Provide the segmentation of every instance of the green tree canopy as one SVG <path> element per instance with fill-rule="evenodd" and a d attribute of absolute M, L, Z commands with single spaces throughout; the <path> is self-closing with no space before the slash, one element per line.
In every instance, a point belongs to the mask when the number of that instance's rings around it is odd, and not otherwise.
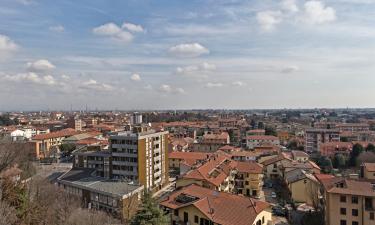
<path fill-rule="evenodd" d="M 157 204 L 152 198 L 150 193 L 146 191 L 143 196 L 142 203 L 140 209 L 134 216 L 131 221 L 131 225 L 166 225 L 170 224 L 169 217 L 163 214 L 165 213 L 159 208 Z"/>
<path fill-rule="evenodd" d="M 357 143 L 357 144 L 354 145 L 351 153 L 350 154 L 349 165 L 352 166 L 356 166 L 356 162 L 357 158 L 364 150 L 363 146 Z"/>

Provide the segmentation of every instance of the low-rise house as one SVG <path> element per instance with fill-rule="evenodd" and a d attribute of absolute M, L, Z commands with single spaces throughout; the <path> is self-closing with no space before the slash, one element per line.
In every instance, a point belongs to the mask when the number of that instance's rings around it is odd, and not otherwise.
<path fill-rule="evenodd" d="M 230 137 L 228 133 L 226 132 L 222 132 L 218 134 L 207 134 L 203 135 L 203 137 L 201 143 L 210 144 L 229 144 L 230 142 Z"/>
<path fill-rule="evenodd" d="M 353 147 L 352 143 L 348 142 L 326 142 L 328 143 L 323 143 L 319 145 L 319 151 L 322 156 L 324 156 L 332 158 L 337 154 L 341 154 L 347 156 L 349 156 L 350 152 L 351 152 Z"/>
<path fill-rule="evenodd" d="M 375 163 L 363 163 L 361 166 L 361 170 L 360 177 L 366 179 L 375 181 Z"/>
<path fill-rule="evenodd" d="M 309 160 L 309 156 L 306 152 L 295 150 L 294 150 L 291 152 L 292 156 L 293 160 L 294 160 L 301 163 L 304 162 L 308 161 Z"/>
<path fill-rule="evenodd" d="M 95 175 L 95 169 L 83 168 L 75 168 L 58 178 L 58 185 L 64 189 L 67 192 L 80 198 L 84 207 L 92 208 L 99 210 L 103 210 L 116 216 L 117 217 L 127 220 L 137 211 L 143 191 L 143 186 L 123 181 L 113 180 L 103 177 L 99 177 Z"/>
<path fill-rule="evenodd" d="M 270 178 L 273 179 L 277 178 L 282 177 L 282 173 L 281 166 L 286 163 L 288 162 L 292 162 L 292 159 L 288 158 L 286 154 L 282 153 L 278 154 L 280 155 L 274 156 L 262 162 L 263 167 L 264 165 L 264 170 L 266 178 Z"/>
<path fill-rule="evenodd" d="M 272 215 L 269 203 L 237 195 L 215 191 L 192 184 L 172 193 L 172 194 L 160 203 L 161 207 L 165 209 L 169 213 L 173 225 L 188 224 L 219 225 L 255 225 L 272 224 Z"/>
<path fill-rule="evenodd" d="M 180 174 L 183 174 L 187 172 L 186 170 L 187 169 L 181 170 L 181 166 L 183 163 L 183 167 L 188 167 L 192 168 L 193 166 L 203 162 L 209 158 L 212 154 L 211 153 L 195 152 L 170 152 L 168 156 L 169 160 L 169 166 L 170 170 L 180 170 Z"/>
<path fill-rule="evenodd" d="M 319 202 L 319 190 L 320 186 L 318 181 L 313 174 L 308 173 L 304 170 L 299 169 L 289 173 L 286 175 L 285 180 L 289 190 L 291 199 L 297 203 L 305 203 L 311 206 L 318 206 Z"/>
<path fill-rule="evenodd" d="M 235 171 L 236 171 L 234 179 L 235 182 L 234 187 L 235 188 L 234 192 L 238 194 L 242 194 L 247 196 L 258 197 L 262 196 L 263 194 L 262 190 L 263 180 L 263 166 L 260 164 L 253 162 L 236 162 L 235 165 Z"/>

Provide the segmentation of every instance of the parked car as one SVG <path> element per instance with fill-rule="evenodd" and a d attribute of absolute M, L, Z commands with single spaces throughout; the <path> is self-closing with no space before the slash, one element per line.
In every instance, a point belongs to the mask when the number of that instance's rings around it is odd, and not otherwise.
<path fill-rule="evenodd" d="M 276 198 L 277 196 L 275 192 L 272 192 L 271 195 L 272 198 Z"/>

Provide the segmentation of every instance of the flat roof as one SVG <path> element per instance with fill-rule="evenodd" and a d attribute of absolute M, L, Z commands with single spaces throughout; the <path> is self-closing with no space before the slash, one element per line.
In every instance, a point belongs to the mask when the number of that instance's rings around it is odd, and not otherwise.
<path fill-rule="evenodd" d="M 95 169 L 87 168 L 74 168 L 57 179 L 59 183 L 68 185 L 76 187 L 82 189 L 103 194 L 105 195 L 109 195 L 113 197 L 118 197 L 123 198 L 135 191 L 137 192 L 143 190 L 143 186 L 136 184 L 131 184 L 129 183 L 102 177 L 94 176 Z"/>

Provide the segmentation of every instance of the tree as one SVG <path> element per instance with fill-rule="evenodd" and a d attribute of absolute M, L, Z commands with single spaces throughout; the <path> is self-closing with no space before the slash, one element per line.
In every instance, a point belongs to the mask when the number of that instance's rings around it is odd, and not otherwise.
<path fill-rule="evenodd" d="M 337 154 L 334 156 L 333 165 L 336 168 L 340 168 L 340 169 L 345 167 L 346 165 L 346 161 L 345 157 L 341 154 Z"/>
<path fill-rule="evenodd" d="M 7 203 L 1 200 L 0 201 L 0 225 L 15 225 L 18 219 L 17 220 L 16 212 L 15 208 L 12 207 Z"/>
<path fill-rule="evenodd" d="M 265 129 L 265 135 L 268 135 L 277 136 L 277 134 L 276 130 L 272 127 L 266 126 Z"/>
<path fill-rule="evenodd" d="M 356 166 L 356 162 L 357 158 L 364 150 L 363 146 L 357 143 L 357 144 L 354 145 L 351 154 L 350 152 L 349 166 L 353 166 L 354 167 Z"/>
<path fill-rule="evenodd" d="M 264 123 L 260 121 L 259 123 L 258 121 L 258 129 L 264 129 Z"/>
<path fill-rule="evenodd" d="M 366 151 L 369 151 L 375 153 L 375 145 L 374 145 L 370 143 L 371 144 L 368 144 L 367 148 L 366 146 Z"/>
<path fill-rule="evenodd" d="M 317 163 L 319 167 L 323 169 L 323 172 L 327 173 L 331 173 L 333 167 L 331 159 L 327 157 L 321 156 L 321 157 L 317 159 L 316 163 Z"/>
<path fill-rule="evenodd" d="M 131 225 L 165 225 L 170 224 L 169 217 L 165 215 L 163 211 L 159 208 L 156 202 L 152 199 L 151 194 L 147 191 L 145 191 L 143 196 L 142 203 L 140 210 L 136 213 L 131 222 Z"/>

